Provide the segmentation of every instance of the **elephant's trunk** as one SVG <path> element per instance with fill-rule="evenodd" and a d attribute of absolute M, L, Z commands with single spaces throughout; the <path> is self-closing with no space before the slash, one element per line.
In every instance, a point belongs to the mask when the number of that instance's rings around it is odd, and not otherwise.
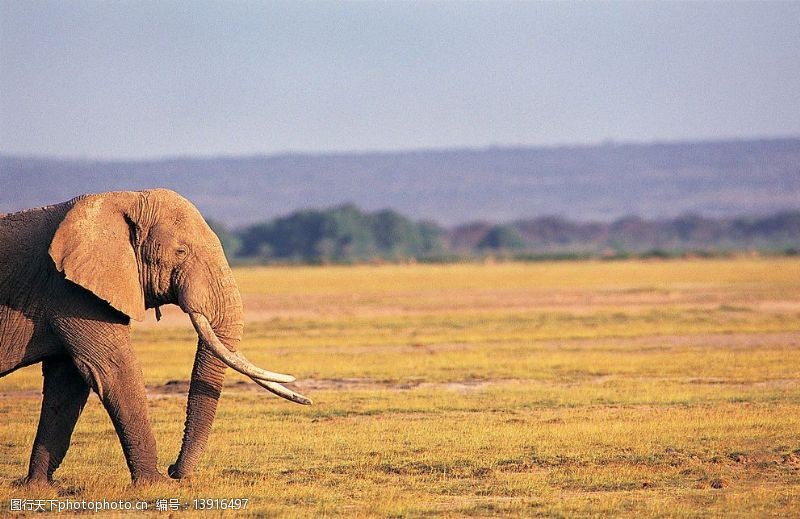
<path fill-rule="evenodd" d="M 243 310 L 240 295 L 230 268 L 221 260 L 216 266 L 197 264 L 178 282 L 179 304 L 190 316 L 203 315 L 204 320 L 213 324 L 214 334 L 222 340 L 227 350 L 235 351 L 241 339 L 243 327 Z M 226 369 L 226 365 L 200 335 L 192 373 L 187 405 L 184 431 L 180 453 L 176 462 L 167 469 L 170 476 L 177 479 L 189 476 L 193 471 L 207 444 L 223 383 Z"/>
<path fill-rule="evenodd" d="M 220 282 L 212 298 L 203 293 L 201 299 L 189 286 L 184 290 L 181 306 L 188 314 L 198 334 L 199 340 L 190 385 L 185 426 L 181 450 L 176 462 L 169 467 L 169 475 L 175 479 L 190 476 L 206 446 L 211 429 L 227 366 L 248 376 L 261 386 L 285 398 L 299 403 L 310 404 L 310 400 L 282 386 L 276 382 L 292 382 L 294 377 L 264 370 L 252 364 L 237 349 L 243 330 L 243 315 L 241 299 L 230 269 L 225 267 L 220 274 Z M 196 299 L 222 301 L 214 307 L 216 311 L 209 310 L 201 304 L 192 303 Z"/>
<path fill-rule="evenodd" d="M 207 444 L 223 383 L 226 367 L 200 340 L 195 358 L 188 399 L 185 426 L 180 453 L 175 463 L 169 467 L 168 472 L 169 476 L 176 479 L 187 477 L 192 473 Z"/>

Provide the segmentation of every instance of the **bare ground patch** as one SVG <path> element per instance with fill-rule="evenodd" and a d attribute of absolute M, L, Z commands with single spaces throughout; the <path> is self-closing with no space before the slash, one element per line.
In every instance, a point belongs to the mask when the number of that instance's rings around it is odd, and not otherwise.
<path fill-rule="evenodd" d="M 400 391 L 418 389 L 445 389 L 455 391 L 470 391 L 500 384 L 541 383 L 541 382 L 510 379 L 494 380 L 473 380 L 446 382 L 426 382 L 422 380 L 403 381 L 368 379 L 370 378 L 330 378 L 328 379 L 309 379 L 299 380 L 285 386 L 298 391 L 314 391 L 343 390 L 347 391 L 370 390 L 393 390 Z M 181 396 L 187 394 L 189 389 L 189 380 L 170 380 L 163 384 L 150 385 L 146 387 L 149 398 L 162 398 L 172 396 Z M 247 381 L 237 381 L 224 387 L 226 392 L 264 392 L 261 388 L 255 384 Z"/>
<path fill-rule="evenodd" d="M 557 388 L 569 388 L 581 385 L 594 384 L 604 384 L 615 380 L 653 382 L 665 382 L 681 384 L 727 386 L 743 388 L 787 388 L 800 385 L 800 378 L 791 378 L 746 382 L 721 378 L 675 377 L 644 377 L 617 375 L 590 375 L 577 380 L 555 382 L 541 379 L 472 379 L 456 381 L 432 382 L 421 380 L 384 380 L 365 378 L 333 378 L 305 379 L 283 385 L 300 392 L 323 391 L 362 391 L 367 390 L 384 391 L 443 390 L 461 392 L 469 392 L 496 387 L 521 386 L 547 386 Z M 161 398 L 187 395 L 189 388 L 189 380 L 171 380 L 163 384 L 147 385 L 148 398 Z M 260 387 L 248 381 L 241 380 L 225 386 L 224 392 L 240 393 L 263 392 Z M 19 395 L 23 393 L 27 396 L 39 396 L 39 393 L 27 392 L 0 394 L 0 397 Z"/>

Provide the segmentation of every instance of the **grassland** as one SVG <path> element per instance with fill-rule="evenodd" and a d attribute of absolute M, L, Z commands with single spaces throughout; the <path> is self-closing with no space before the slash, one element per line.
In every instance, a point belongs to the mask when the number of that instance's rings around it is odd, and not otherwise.
<path fill-rule="evenodd" d="M 229 374 L 208 450 L 193 480 L 175 485 L 133 489 L 113 428 L 95 396 L 91 398 L 74 434 L 71 450 L 58 474 L 60 490 L 21 490 L 10 483 L 24 473 L 37 421 L 41 376 L 34 366 L 0 380 L 0 515 L 12 498 L 137 499 L 177 498 L 186 504 L 196 497 L 249 498 L 247 513 L 253 516 L 599 516 L 800 516 L 800 262 L 797 258 L 473 265 L 247 268 L 236 272 L 248 312 L 244 352 L 259 365 L 298 376 L 296 387 L 316 401 L 306 408 L 270 396 L 237 374 Z M 134 326 L 135 343 L 151 396 L 150 405 L 162 468 L 174 460 L 181 439 L 186 389 L 196 340 L 184 315 L 171 310 L 158 325 L 153 320 Z M 177 515 L 215 516 L 188 508 Z"/>

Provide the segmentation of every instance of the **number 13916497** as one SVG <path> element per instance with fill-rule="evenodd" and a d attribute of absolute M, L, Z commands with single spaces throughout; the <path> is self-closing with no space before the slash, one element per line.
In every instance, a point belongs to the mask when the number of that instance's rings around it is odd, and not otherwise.
<path fill-rule="evenodd" d="M 249 499 L 247 498 L 232 498 L 228 499 L 222 498 L 202 498 L 192 500 L 192 507 L 196 510 L 246 510 Z"/>

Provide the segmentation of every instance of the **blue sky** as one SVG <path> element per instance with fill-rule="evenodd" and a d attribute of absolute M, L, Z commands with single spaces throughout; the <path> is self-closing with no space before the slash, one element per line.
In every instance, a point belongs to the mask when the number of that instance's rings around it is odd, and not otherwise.
<path fill-rule="evenodd" d="M 144 158 L 183 155 L 235 155 L 268 153 L 596 143 L 608 140 L 640 142 L 800 135 L 800 3 L 717 3 L 585 2 L 538 3 L 464 2 L 37 2 L 0 0 L 0 153 L 93 158 Z"/>

